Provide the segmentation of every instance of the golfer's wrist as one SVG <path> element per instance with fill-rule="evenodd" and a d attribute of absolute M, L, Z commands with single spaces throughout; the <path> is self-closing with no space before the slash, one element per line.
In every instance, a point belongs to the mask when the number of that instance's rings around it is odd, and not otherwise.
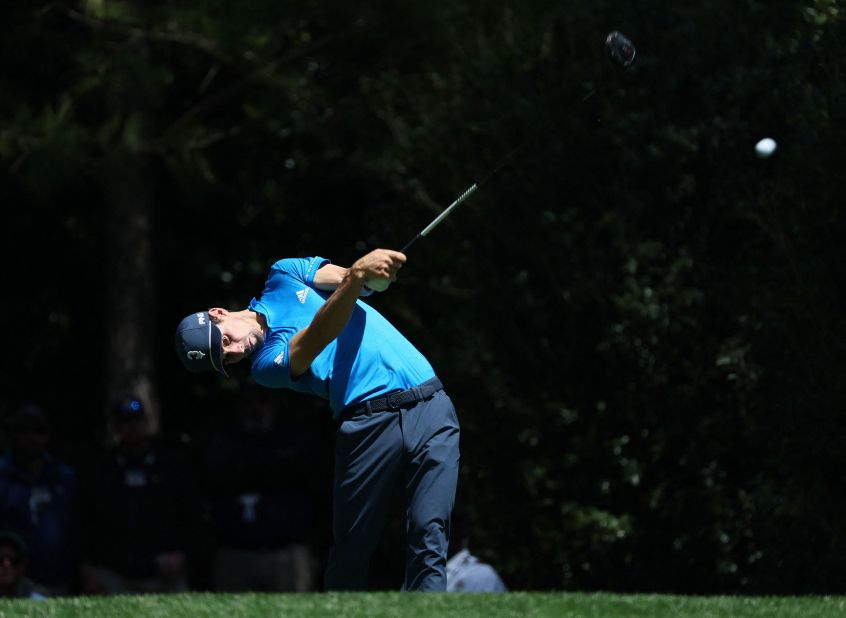
<path fill-rule="evenodd" d="M 347 279 L 352 283 L 360 287 L 365 284 L 367 277 L 366 270 L 362 266 L 355 262 L 347 271 L 344 279 Z"/>

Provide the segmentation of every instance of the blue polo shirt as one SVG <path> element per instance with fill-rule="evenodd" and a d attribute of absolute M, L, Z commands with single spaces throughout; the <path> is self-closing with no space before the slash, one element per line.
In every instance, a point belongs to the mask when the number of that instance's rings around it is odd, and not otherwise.
<path fill-rule="evenodd" d="M 315 272 L 329 261 L 320 257 L 283 259 L 273 265 L 260 298 L 250 301 L 248 308 L 264 315 L 268 326 L 264 345 L 254 352 L 251 371 L 256 382 L 266 387 L 291 389 L 315 394 L 328 400 L 336 418 L 345 407 L 394 391 L 409 389 L 435 376 L 434 370 L 422 354 L 374 308 L 358 300 L 346 328 L 312 362 L 308 372 L 292 380 L 288 355 L 289 340 L 298 332 L 310 324 L 315 314 L 332 292 L 317 290 L 313 284 Z"/>

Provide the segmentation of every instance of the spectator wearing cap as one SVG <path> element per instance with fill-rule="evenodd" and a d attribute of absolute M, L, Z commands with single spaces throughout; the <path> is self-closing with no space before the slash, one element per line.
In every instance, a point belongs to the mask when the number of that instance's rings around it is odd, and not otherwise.
<path fill-rule="evenodd" d="M 188 589 L 188 558 L 194 528 L 199 517 L 199 503 L 195 489 L 196 484 L 186 458 L 176 451 L 167 448 L 156 439 L 145 407 L 139 398 L 130 397 L 119 402 L 114 408 L 115 446 L 108 450 L 85 484 L 84 510 L 88 533 L 85 538 L 82 574 L 82 591 L 91 594 L 156 593 L 184 591 Z"/>
<path fill-rule="evenodd" d="M 48 598 L 35 590 L 32 581 L 25 576 L 28 561 L 26 544 L 20 536 L 10 531 L 0 531 L 0 598 L 23 598 L 37 600 L 43 600 Z"/>
<path fill-rule="evenodd" d="M 469 549 L 464 548 L 449 558 L 446 565 L 447 579 L 447 592 L 478 592 L 496 593 L 508 592 L 507 588 L 496 570 L 491 566 L 470 553 Z"/>
<path fill-rule="evenodd" d="M 11 530 L 20 536 L 28 548 L 28 575 L 38 590 L 50 596 L 59 596 L 71 593 L 77 561 L 74 515 L 77 491 L 76 474 L 47 450 L 50 440 L 50 424 L 46 413 L 38 406 L 28 402 L 13 412 L 9 422 L 11 446 L 0 459 L 0 529 Z"/>

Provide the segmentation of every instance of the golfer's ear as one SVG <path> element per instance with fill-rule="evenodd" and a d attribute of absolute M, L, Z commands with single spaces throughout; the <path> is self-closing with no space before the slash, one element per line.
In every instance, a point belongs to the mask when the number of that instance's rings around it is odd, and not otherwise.
<path fill-rule="evenodd" d="M 225 309 L 217 307 L 209 308 L 208 312 L 210 316 L 216 319 L 222 318 L 228 316 L 229 312 Z"/>

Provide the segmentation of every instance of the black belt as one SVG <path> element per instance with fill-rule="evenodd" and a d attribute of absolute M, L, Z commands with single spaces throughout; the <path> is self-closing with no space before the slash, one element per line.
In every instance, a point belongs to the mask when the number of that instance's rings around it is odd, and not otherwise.
<path fill-rule="evenodd" d="M 437 392 L 443 389 L 442 383 L 435 377 L 407 390 L 394 392 L 383 397 L 374 398 L 345 408 L 340 415 L 340 420 L 345 420 L 366 413 L 382 412 L 388 410 L 396 410 L 407 407 L 411 404 L 431 398 Z"/>

